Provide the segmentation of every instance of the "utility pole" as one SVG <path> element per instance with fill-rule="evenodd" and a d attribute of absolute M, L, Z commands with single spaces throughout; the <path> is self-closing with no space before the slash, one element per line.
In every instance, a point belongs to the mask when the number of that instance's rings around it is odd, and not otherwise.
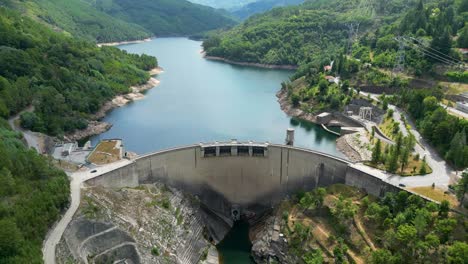
<path fill-rule="evenodd" d="M 359 23 L 348 23 L 346 25 L 348 29 L 348 44 L 346 50 L 347 55 L 350 56 L 352 55 L 352 46 L 358 34 L 359 28 Z"/>
<path fill-rule="evenodd" d="M 394 77 L 399 73 L 400 73 L 404 72 L 405 58 L 405 50 L 404 37 L 399 36 L 394 39 L 399 43 L 399 47 L 397 55 L 396 60 L 392 73 L 393 77 Z"/>

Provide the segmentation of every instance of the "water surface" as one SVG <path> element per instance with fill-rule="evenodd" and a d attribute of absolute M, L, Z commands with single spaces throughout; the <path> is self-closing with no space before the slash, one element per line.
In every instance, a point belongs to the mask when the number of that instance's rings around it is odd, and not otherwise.
<path fill-rule="evenodd" d="M 149 42 L 119 46 L 130 53 L 144 53 L 156 56 L 164 72 L 157 77 L 161 82 L 159 86 L 148 91 L 145 99 L 134 102 L 126 106 L 114 110 L 103 120 L 114 125 L 108 132 L 92 138 L 93 144 L 103 138 L 123 138 L 126 149 L 141 154 L 172 147 L 202 142 L 225 141 L 236 139 L 243 141 L 252 140 L 261 142 L 284 143 L 287 127 L 296 127 L 296 145 L 343 157 L 336 149 L 336 136 L 329 134 L 314 124 L 291 119 L 280 108 L 276 96 L 282 82 L 288 80 L 293 72 L 284 70 L 262 69 L 227 64 L 203 59 L 201 55 L 201 42 L 189 40 L 185 38 L 159 38 Z"/>
<path fill-rule="evenodd" d="M 217 248 L 220 253 L 220 258 L 221 264 L 253 264 L 255 263 L 250 255 L 252 244 L 249 239 L 249 227 L 248 223 L 243 221 L 238 221 L 234 225 L 222 242 L 217 245 Z"/>

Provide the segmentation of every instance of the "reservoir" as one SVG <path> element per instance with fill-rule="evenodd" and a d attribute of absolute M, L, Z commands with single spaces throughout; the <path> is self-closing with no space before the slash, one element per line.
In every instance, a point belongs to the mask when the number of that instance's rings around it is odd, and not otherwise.
<path fill-rule="evenodd" d="M 288 117 L 280 108 L 276 95 L 283 81 L 287 81 L 294 72 L 284 70 L 264 69 L 232 65 L 216 61 L 210 61 L 203 58 L 201 52 L 201 42 L 182 38 L 160 38 L 147 42 L 119 46 L 130 53 L 155 55 L 160 65 L 165 71 L 156 78 L 160 81 L 160 85 L 148 91 L 145 98 L 120 108 L 115 109 L 106 116 L 104 120 L 114 125 L 108 132 L 92 138 L 93 146 L 101 139 L 122 138 L 127 150 L 142 154 L 173 147 L 203 142 L 238 140 L 245 141 L 249 140 L 284 144 L 287 128 L 291 127 L 295 128 L 295 145 L 342 157 L 344 156 L 336 149 L 336 136 L 324 131 L 320 126 Z M 250 257 L 251 245 L 248 236 L 248 223 L 236 223 L 226 238 L 218 245 L 222 264 L 247 264 L 252 262 Z"/>
<path fill-rule="evenodd" d="M 234 139 L 241 141 L 253 140 L 261 142 L 284 143 L 287 127 L 296 128 L 295 145 L 343 157 L 336 148 L 335 137 L 314 124 L 291 119 L 280 108 L 276 95 L 283 81 L 287 81 L 294 72 L 284 70 L 264 69 L 226 64 L 222 62 L 205 60 L 201 55 L 201 41 L 193 41 L 186 38 L 156 38 L 149 42 L 124 45 L 118 47 L 131 53 L 155 55 L 164 72 L 155 78 L 161 81 L 160 85 L 148 91 L 145 98 L 113 110 L 103 120 L 114 125 L 108 132 L 92 138 L 93 145 L 101 139 L 122 138 L 127 150 L 142 154 L 172 147 L 202 142 L 227 141 Z"/>

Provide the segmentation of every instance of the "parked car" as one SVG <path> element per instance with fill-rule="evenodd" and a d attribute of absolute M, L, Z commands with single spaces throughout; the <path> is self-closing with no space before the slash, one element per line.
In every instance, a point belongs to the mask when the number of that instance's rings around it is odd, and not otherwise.
<path fill-rule="evenodd" d="M 92 173 L 96 173 L 98 171 L 95 169 L 90 172 Z"/>
<path fill-rule="evenodd" d="M 402 187 L 406 187 L 406 185 L 401 183 L 397 186 Z"/>

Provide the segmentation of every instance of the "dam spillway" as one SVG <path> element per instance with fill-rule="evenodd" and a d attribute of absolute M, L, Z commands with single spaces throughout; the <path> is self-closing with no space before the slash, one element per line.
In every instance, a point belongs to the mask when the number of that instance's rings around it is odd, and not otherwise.
<path fill-rule="evenodd" d="M 286 197 L 302 190 L 307 191 L 319 187 L 324 187 L 334 184 L 346 184 L 360 188 L 373 195 L 380 196 L 389 191 L 399 190 L 398 188 L 374 176 L 361 171 L 351 166 L 351 162 L 334 156 L 306 149 L 276 144 L 232 141 L 231 142 L 200 144 L 160 151 L 139 157 L 128 165 L 106 173 L 87 181 L 87 185 L 94 186 L 98 185 L 110 188 L 136 187 L 142 184 L 150 184 L 156 182 L 161 182 L 169 186 L 182 190 L 195 196 L 208 208 L 224 219 L 235 219 L 237 215 L 245 211 L 257 213 L 273 207 Z"/>

